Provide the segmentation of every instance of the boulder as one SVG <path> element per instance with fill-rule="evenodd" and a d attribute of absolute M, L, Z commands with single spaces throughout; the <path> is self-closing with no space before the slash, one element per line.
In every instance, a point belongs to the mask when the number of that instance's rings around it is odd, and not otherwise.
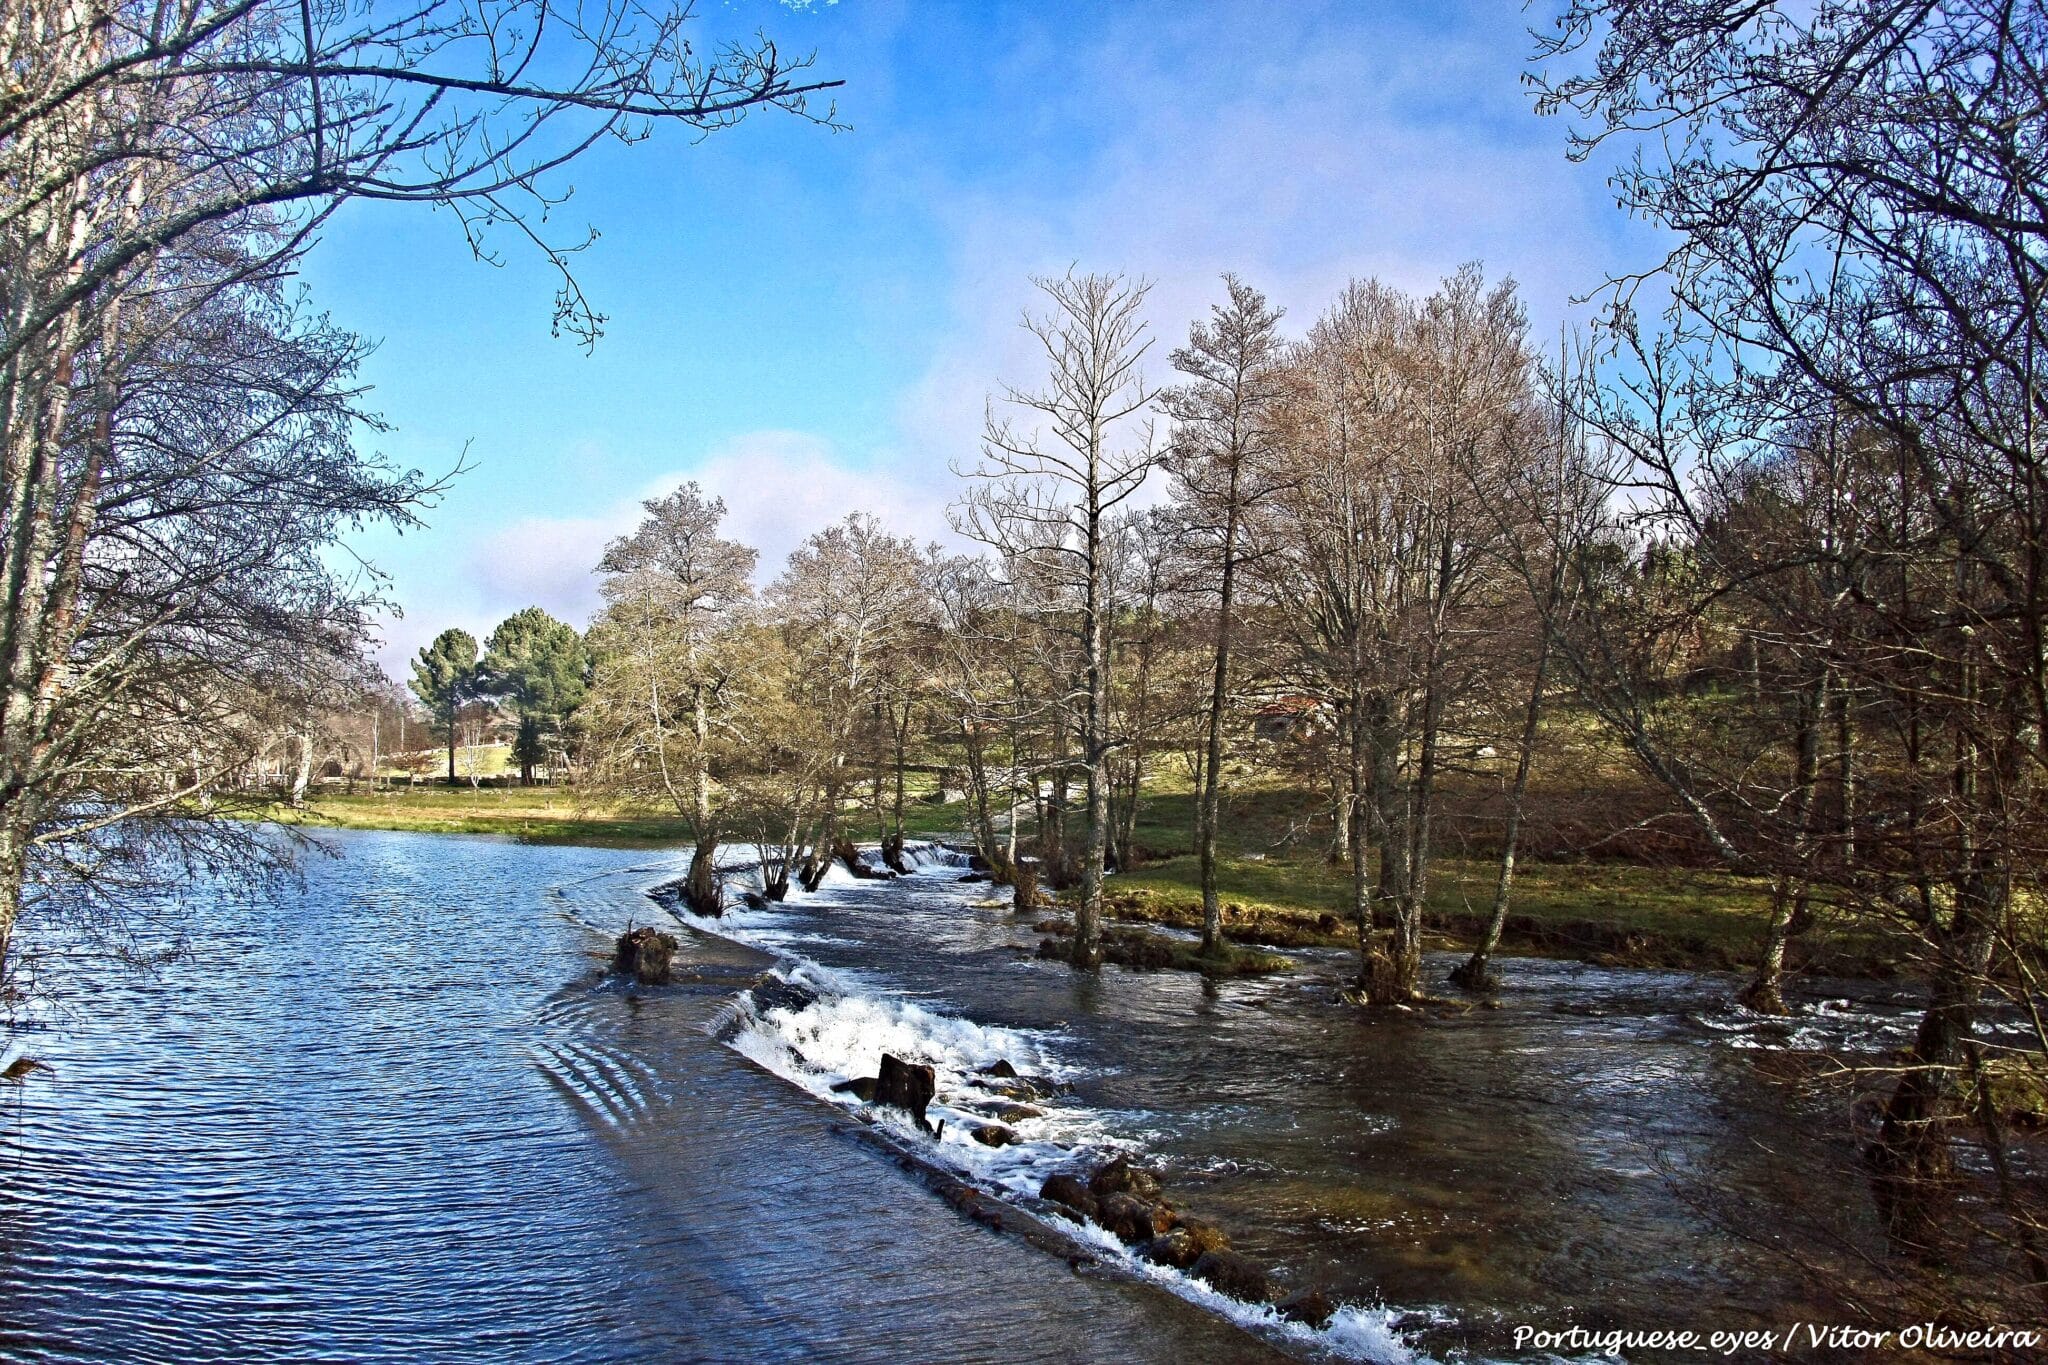
<path fill-rule="evenodd" d="M 751 987 L 750 993 L 757 1011 L 764 1014 L 776 1008 L 798 1013 L 817 1001 L 819 997 L 815 991 L 798 983 L 774 976 L 764 976 Z"/>
<path fill-rule="evenodd" d="M 831 1087 L 835 1093 L 852 1093 L 864 1103 L 872 1103 L 876 1096 L 877 1078 L 869 1077 L 851 1079 L 836 1083 Z"/>
<path fill-rule="evenodd" d="M 648 925 L 621 934 L 617 941 L 614 959 L 615 970 L 631 977 L 641 985 L 665 985 L 671 981 L 673 957 L 679 946 L 677 939 Z"/>
<path fill-rule="evenodd" d="M 1019 1074 L 1013 1064 L 1006 1059 L 998 1059 L 997 1061 L 979 1069 L 978 1074 L 984 1076 L 1006 1079 L 1016 1079 Z"/>
<path fill-rule="evenodd" d="M 974 1140 L 987 1147 L 998 1148 L 1013 1144 L 1018 1138 L 1013 1130 L 1001 1124 L 984 1124 L 972 1128 L 970 1135 Z"/>
<path fill-rule="evenodd" d="M 1202 1220 L 1188 1217 L 1180 1217 L 1176 1223 L 1176 1230 L 1186 1233 L 1199 1253 L 1228 1250 L 1231 1242 L 1219 1227 Z"/>
<path fill-rule="evenodd" d="M 1123 1193 L 1132 1195 L 1144 1200 L 1154 1200 L 1159 1196 L 1161 1186 L 1156 1176 L 1143 1168 L 1132 1166 L 1126 1157 L 1119 1156 L 1102 1166 L 1094 1173 L 1089 1182 L 1090 1192 L 1100 1201 L 1112 1194 Z"/>
<path fill-rule="evenodd" d="M 1194 1264 L 1203 1252 L 1184 1228 L 1177 1227 L 1155 1237 L 1143 1247 L 1140 1254 L 1150 1261 L 1185 1270 Z"/>
<path fill-rule="evenodd" d="M 1164 1205 L 1126 1193 L 1113 1193 L 1099 1199 L 1100 1210 L 1097 1221 L 1120 1240 L 1131 1245 L 1148 1243 L 1171 1228 L 1173 1220 L 1173 1212 Z"/>
<path fill-rule="evenodd" d="M 1083 1181 L 1074 1174 L 1060 1173 L 1047 1178 L 1041 1188 L 1040 1197 L 1070 1210 L 1084 1219 L 1093 1220 L 1098 1216 L 1098 1204 Z"/>
<path fill-rule="evenodd" d="M 1239 1254 L 1228 1250 L 1217 1250 L 1203 1253 L 1192 1266 L 1191 1273 L 1221 1293 L 1248 1303 L 1265 1303 L 1273 1300 L 1273 1285 L 1265 1271 L 1254 1262 Z"/>
<path fill-rule="evenodd" d="M 1334 1306 L 1320 1286 L 1310 1286 L 1287 1295 L 1276 1305 L 1280 1317 L 1315 1328 L 1321 1328 L 1334 1314 Z"/>
<path fill-rule="evenodd" d="M 897 1108 L 909 1113 L 918 1126 L 929 1132 L 933 1131 L 926 1119 L 926 1109 L 936 1093 L 935 1069 L 929 1065 L 909 1063 L 886 1052 L 881 1059 L 872 1102 Z"/>
<path fill-rule="evenodd" d="M 1014 1124 L 1030 1119 L 1042 1117 L 1046 1111 L 1036 1106 L 1022 1103 L 1006 1103 L 993 1107 L 993 1116 L 1005 1123 Z"/>

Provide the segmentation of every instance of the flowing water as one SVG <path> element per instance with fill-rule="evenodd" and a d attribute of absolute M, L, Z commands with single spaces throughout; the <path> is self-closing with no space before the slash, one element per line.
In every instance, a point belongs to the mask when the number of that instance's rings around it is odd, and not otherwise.
<path fill-rule="evenodd" d="M 485 838 L 355 832 L 280 901 L 202 896 L 188 927 L 191 952 L 148 975 L 109 971 L 44 942 L 55 1013 L 23 1043 L 52 1068 L 5 1098 L 0 1153 L 0 1355 L 33 1359 L 1010 1360 L 1474 1357 L 1505 1355 L 1512 1325 L 1780 1326 L 1818 1308 L 1744 1227 L 1759 1209 L 1853 1245 L 1868 1236 L 1851 1153 L 1811 1134 L 1842 1127 L 1770 1077 L 1783 1047 L 1891 1047 L 1906 1026 L 1908 1001 L 1847 994 L 1787 1026 L 1727 1010 L 1725 980 L 1515 960 L 1503 1008 L 1449 1020 L 1368 1023 L 1336 1001 L 1348 965 L 1341 954 L 1307 953 L 1294 974 L 1217 984 L 1175 973 L 1077 972 L 1029 956 L 1036 937 L 939 849 L 918 849 L 918 873 L 892 883 L 833 878 L 816 894 L 688 929 L 678 986 L 629 989 L 602 974 L 610 938 L 632 922 L 671 922 L 647 892 L 679 876 L 682 860 L 657 852 L 525 845 Z M 962 1219 L 902 1164 L 862 1140 L 838 1081 L 873 1073 L 884 1050 L 937 1066 L 939 1140 L 879 1117 L 920 1160 L 1021 1200 L 1050 1172 L 1131 1150 L 1163 1169 L 1170 1193 L 1292 1284 L 1324 1284 L 1345 1307 L 1318 1333 L 1224 1301 L 1175 1273 L 1136 1265 L 1100 1238 L 1073 1262 Z M 1006 1102 L 978 1069 L 1001 1059 L 1055 1092 L 1012 1116 L 1019 1143 L 991 1151 L 967 1132 Z M 766 968 L 803 989 L 749 992 Z"/>

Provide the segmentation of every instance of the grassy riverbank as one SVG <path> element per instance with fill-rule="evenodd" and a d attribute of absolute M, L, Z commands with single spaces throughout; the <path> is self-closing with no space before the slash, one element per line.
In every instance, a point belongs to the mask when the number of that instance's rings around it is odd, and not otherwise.
<path fill-rule="evenodd" d="M 1504 951 L 1640 965 L 1709 969 L 1742 968 L 1753 962 L 1768 911 L 1768 889 L 1758 881 L 1693 867 L 1551 856 L 1525 859 L 1519 869 Z M 1328 861 L 1320 842 L 1302 835 L 1310 799 L 1284 788 L 1235 792 L 1223 830 L 1219 882 L 1232 937 L 1279 947 L 1356 942 L 1347 919 L 1348 872 Z M 419 786 L 316 794 L 303 812 L 279 806 L 276 819 L 310 826 L 508 835 L 541 842 L 672 846 L 688 837 L 681 819 L 657 810 L 581 802 L 565 789 Z M 1137 835 L 1149 857 L 1110 882 L 1111 912 L 1122 918 L 1183 927 L 1200 926 L 1198 868 L 1191 849 L 1192 795 L 1170 790 L 1147 798 Z M 1489 854 L 1467 848 L 1436 861 L 1428 922 L 1434 947 L 1463 948 L 1484 928 L 1498 866 Z M 1872 943 L 1819 933 L 1794 945 L 1794 961 L 1845 974 L 1886 974 L 1888 962 Z M 914 805 L 910 825 L 921 836 L 954 836 L 967 822 L 958 802 Z M 874 837 L 869 818 L 855 815 L 855 837 Z"/>
<path fill-rule="evenodd" d="M 671 844 L 688 838 L 682 819 L 646 808 L 579 802 L 570 790 L 544 787 L 396 787 L 352 793 L 329 791 L 316 792 L 302 811 L 279 804 L 269 815 L 280 822 L 315 827 L 386 829 L 434 833 L 499 834 L 546 842 L 606 844 Z"/>

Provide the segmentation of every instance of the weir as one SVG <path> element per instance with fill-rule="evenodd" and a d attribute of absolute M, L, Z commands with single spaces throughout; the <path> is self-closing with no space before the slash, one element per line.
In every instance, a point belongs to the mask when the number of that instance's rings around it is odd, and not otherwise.
<path fill-rule="evenodd" d="M 1911 995 L 1866 984 L 1786 1021 L 1728 1008 L 1729 979 L 1516 960 L 1502 1008 L 1451 1020 L 1370 1021 L 1341 1002 L 1349 956 L 1309 949 L 1291 974 L 1213 982 L 1181 972 L 1075 971 L 1031 956 L 1036 934 L 987 886 L 960 883 L 961 854 L 914 845 L 910 876 L 867 882 L 835 870 L 815 894 L 705 922 L 682 916 L 673 986 L 640 989 L 606 974 L 613 939 L 630 924 L 674 925 L 646 896 L 684 870 L 669 856 L 466 837 L 344 832 L 338 859 L 310 862 L 304 893 L 272 902 L 203 895 L 190 923 L 191 952 L 147 979 L 68 972 L 62 941 L 35 943 L 65 1011 L 33 1043 L 52 1068 L 17 1093 L 0 1210 L 0 1354 L 51 1359 L 317 1358 L 491 1360 L 1088 1358 L 1105 1339 L 1126 1359 L 1515 1357 L 1513 1323 L 1710 1321 L 1731 1332 L 1823 1317 L 1694 1197 L 1705 1189 L 1729 1211 L 1789 1198 L 1845 1247 L 1869 1246 L 1855 1153 L 1804 1135 L 1827 1121 L 1758 1079 L 1804 1050 L 1883 1053 L 1911 1028 Z M 1175 1200 L 1289 1285 L 1322 1285 L 1340 1310 L 1327 1331 L 1280 1324 L 1036 1206 L 1043 1179 L 1119 1152 L 1157 1169 Z M 832 1088 L 875 1071 L 883 1052 L 935 1068 L 937 1140 Z M 973 1141 L 972 1126 L 993 1121 L 1017 1137 L 1001 1148 Z"/>

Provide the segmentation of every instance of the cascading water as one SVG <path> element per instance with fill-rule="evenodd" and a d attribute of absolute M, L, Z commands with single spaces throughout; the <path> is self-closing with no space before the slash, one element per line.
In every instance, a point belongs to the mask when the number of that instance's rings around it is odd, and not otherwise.
<path fill-rule="evenodd" d="M 496 839 L 365 833 L 336 836 L 341 858 L 311 863 L 304 893 L 273 904 L 197 895 L 188 954 L 146 976 L 108 970 L 48 938 L 42 976 L 59 998 L 53 1025 L 18 1041 L 49 1065 L 12 1096 L 0 1207 L 0 1355 L 30 1359 L 865 1360 L 1087 1359 L 1256 1359 L 1262 1351 L 1366 1359 L 1507 1356 L 1513 1323 L 1743 1326 L 1825 1319 L 1827 1307 L 1749 1246 L 1736 1219 L 1761 1203 L 1811 1225 L 1823 1270 L 1848 1275 L 1872 1236 L 1855 1156 L 1833 1116 L 1770 1078 L 1780 1058 L 1894 1046 L 1913 1006 L 1884 987 L 1831 986 L 1825 1002 L 1786 1022 L 1731 1009 L 1732 979 L 1515 960 L 1503 1008 L 1449 1020 L 1368 1021 L 1339 1001 L 1349 958 L 1312 950 L 1282 976 L 1213 983 L 1181 973 L 1079 972 L 1032 956 L 1036 935 L 947 848 L 910 845 L 906 877 L 863 881 L 835 868 L 817 894 L 687 925 L 676 985 L 643 991 L 602 974 L 611 936 L 664 914 L 645 893 L 681 873 L 676 860 L 640 851 L 536 847 Z M 1328 1331 L 1285 1326 L 1081 1229 L 1107 1279 L 969 1223 L 869 1147 L 839 1135 L 857 1102 L 833 1085 L 874 1071 L 884 1050 L 936 1068 L 935 1140 L 881 1112 L 900 1149 L 999 1196 L 1025 1201 L 1047 1172 L 1130 1151 L 1163 1171 L 1169 1194 L 1291 1284 L 1321 1283 L 1348 1306 Z M 1030 1095 L 986 1073 L 998 1061 L 1038 1084 Z M 971 1133 L 997 1123 L 1018 1140 L 992 1149 Z"/>

